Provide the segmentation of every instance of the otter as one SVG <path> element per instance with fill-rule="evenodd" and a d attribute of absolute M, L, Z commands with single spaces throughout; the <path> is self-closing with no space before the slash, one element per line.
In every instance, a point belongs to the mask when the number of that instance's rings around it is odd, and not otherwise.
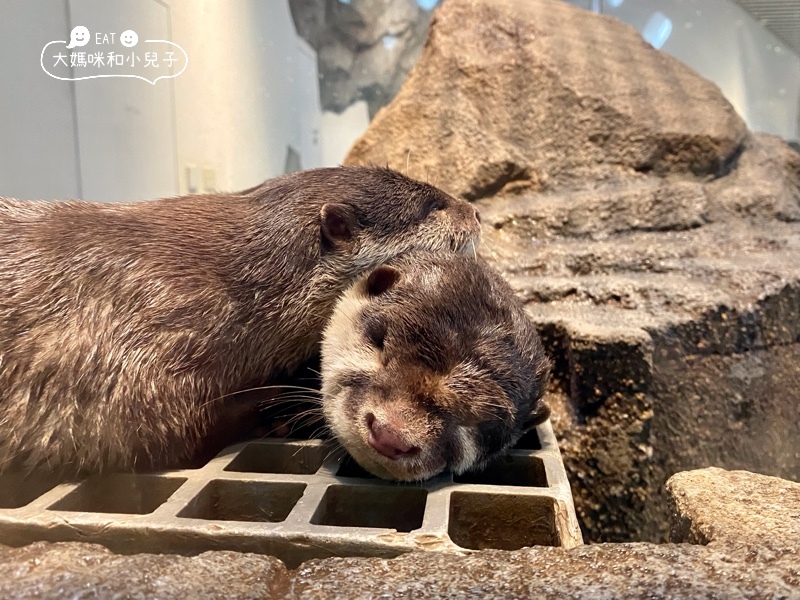
<path fill-rule="evenodd" d="M 551 367 L 537 332 L 520 302 L 504 279 L 479 258 L 416 251 L 394 259 L 363 275 L 342 295 L 325 330 L 322 345 L 322 413 L 332 433 L 362 467 L 378 477 L 406 481 L 427 479 L 447 469 L 457 473 L 478 469 L 519 440 L 524 433 L 548 418 L 551 410 L 542 399 Z"/>
<path fill-rule="evenodd" d="M 230 425 L 232 413 L 244 415 L 250 408 L 230 405 L 233 393 L 271 380 L 279 373 L 289 373 L 314 353 L 338 296 L 363 272 L 411 249 L 472 253 L 481 233 L 477 211 L 468 203 L 385 167 L 338 167 L 299 172 L 272 179 L 244 193 L 197 195 L 130 203 L 0 200 L 0 468 L 31 470 L 42 466 L 55 473 L 90 473 L 108 470 L 149 470 L 187 466 L 206 440 Z"/>

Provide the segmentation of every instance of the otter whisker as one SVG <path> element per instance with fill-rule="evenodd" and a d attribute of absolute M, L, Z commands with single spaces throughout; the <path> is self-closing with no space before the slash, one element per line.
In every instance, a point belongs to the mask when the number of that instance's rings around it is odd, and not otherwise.
<path fill-rule="evenodd" d="M 286 426 L 292 426 L 304 421 L 305 419 L 305 425 L 309 425 L 317 422 L 324 418 L 322 414 L 316 411 L 305 411 L 297 415 L 294 415 L 288 419 L 285 423 Z"/>
<path fill-rule="evenodd" d="M 332 447 L 331 448 L 323 459 L 323 463 L 332 457 L 335 457 L 337 453 L 344 455 L 347 453 L 345 448 L 338 441 L 334 436 L 330 443 Z"/>
<path fill-rule="evenodd" d="M 329 431 L 327 432 L 332 433 L 328 424 L 326 423 L 320 427 L 315 430 L 310 436 L 311 439 L 317 439 L 317 436 L 322 432 Z"/>
<path fill-rule="evenodd" d="M 319 394 L 320 390 L 315 388 L 311 388 L 303 386 L 290 385 L 286 384 L 275 385 L 263 386 L 241 390 L 235 393 L 240 393 L 252 391 L 258 391 L 268 389 L 273 389 L 278 388 L 302 390 L 310 392 Z"/>
<path fill-rule="evenodd" d="M 309 396 L 304 392 L 296 391 L 280 395 L 273 398 L 266 398 L 261 401 L 261 404 L 267 405 L 265 404 L 277 403 L 290 400 L 304 400 L 316 404 L 320 404 L 322 400 L 319 397 Z"/>
<path fill-rule="evenodd" d="M 269 385 L 267 386 L 261 386 L 234 391 L 211 399 L 200 405 L 198 408 L 202 409 L 208 405 L 230 398 L 239 394 L 242 394 L 259 391 L 264 391 L 274 389 L 284 389 L 303 390 L 315 394 L 321 394 L 320 390 L 301 386 L 285 385 Z M 280 398 L 280 395 L 275 396 Z"/>
<path fill-rule="evenodd" d="M 482 252 L 489 255 L 493 260 L 497 260 L 498 256 L 496 252 L 493 247 L 492 240 L 484 236 L 481 241 Z"/>
<path fill-rule="evenodd" d="M 323 413 L 321 405 L 317 405 L 309 408 L 305 408 L 292 416 L 303 415 L 312 413 L 322 415 Z"/>
<path fill-rule="evenodd" d="M 257 405 L 257 408 L 262 411 L 278 411 L 275 416 L 283 417 L 293 415 L 295 410 L 300 406 L 306 403 L 301 399 L 296 400 L 292 399 L 287 401 L 275 404 L 261 404 Z"/>

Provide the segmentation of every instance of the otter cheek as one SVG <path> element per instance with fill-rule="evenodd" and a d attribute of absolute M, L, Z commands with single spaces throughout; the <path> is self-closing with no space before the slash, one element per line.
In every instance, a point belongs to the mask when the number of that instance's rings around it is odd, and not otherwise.
<path fill-rule="evenodd" d="M 430 435 L 419 441 L 419 451 L 416 455 L 393 461 L 389 468 L 393 470 L 397 478 L 406 481 L 420 481 L 432 478 L 446 471 L 450 466 L 448 458 L 449 451 L 444 438 L 439 435 Z"/>
<path fill-rule="evenodd" d="M 335 436 L 343 445 L 347 446 L 347 441 L 351 436 L 348 431 L 348 421 L 346 413 L 344 409 L 344 404 L 341 393 L 334 396 L 327 396 L 323 409 L 326 422 L 328 426 Z"/>
<path fill-rule="evenodd" d="M 470 255 L 476 250 L 480 243 L 481 239 L 481 219 L 478 210 L 470 204 L 466 202 L 459 202 L 453 209 L 448 211 L 448 224 L 453 233 L 456 238 L 456 250 L 461 253 Z"/>
<path fill-rule="evenodd" d="M 456 474 L 460 474 L 473 468 L 482 458 L 482 454 L 479 439 L 479 433 L 475 427 L 458 425 L 455 429 L 453 446 L 454 450 L 452 469 Z"/>
<path fill-rule="evenodd" d="M 481 240 L 481 231 L 480 226 L 474 212 L 470 218 L 465 218 L 462 214 L 448 216 L 441 231 L 445 232 L 448 237 L 446 241 L 449 250 L 470 257 L 475 257 Z"/>

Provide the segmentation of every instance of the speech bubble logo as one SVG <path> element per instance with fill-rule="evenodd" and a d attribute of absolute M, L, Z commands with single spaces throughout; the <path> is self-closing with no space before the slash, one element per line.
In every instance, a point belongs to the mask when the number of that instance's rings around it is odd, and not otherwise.
<path fill-rule="evenodd" d="M 128 48 L 134 47 L 138 42 L 138 35 L 135 31 L 131 30 L 126 30 L 120 34 L 120 43 L 124 46 Z"/>
<path fill-rule="evenodd" d="M 78 81 L 91 79 L 116 77 L 141 79 L 153 85 L 160 80 L 173 78 L 182 74 L 188 66 L 188 54 L 179 44 L 166 40 L 143 40 L 143 51 L 157 54 L 160 58 L 158 64 L 154 62 L 150 68 L 147 56 L 132 56 L 139 51 L 128 51 L 125 56 L 114 52 L 115 59 L 113 66 L 107 52 L 86 52 L 85 58 L 91 65 L 93 58 L 97 74 L 81 76 L 82 73 L 90 72 L 87 67 L 70 69 L 73 56 L 80 53 L 62 53 L 67 42 L 62 40 L 54 40 L 44 45 L 40 57 L 40 65 L 43 71 L 52 78 L 64 81 Z M 46 55 L 48 59 L 47 65 L 45 61 Z M 146 69 L 153 68 L 152 72 Z"/>
<path fill-rule="evenodd" d="M 90 33 L 87 27 L 83 26 L 77 26 L 72 29 L 70 36 L 70 43 L 65 48 L 71 49 L 75 47 L 81 47 L 86 45 L 90 40 Z"/>

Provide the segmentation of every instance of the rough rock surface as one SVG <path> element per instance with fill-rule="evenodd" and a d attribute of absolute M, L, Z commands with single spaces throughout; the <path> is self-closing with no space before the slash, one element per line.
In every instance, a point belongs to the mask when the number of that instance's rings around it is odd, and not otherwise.
<path fill-rule="evenodd" d="M 800 598 L 800 579 L 788 558 L 766 563 L 759 563 L 701 546 L 659 545 L 638 543 L 586 545 L 567 551 L 554 548 L 536 548 L 512 552 L 488 551 L 465 557 L 440 554 L 410 554 L 392 560 L 372 559 L 330 559 L 306 563 L 292 577 L 291 596 L 298 598 L 579 598 L 593 599 L 604 598 Z"/>
<path fill-rule="evenodd" d="M 39 542 L 20 548 L 0 547 L 0 597 L 21 600 L 34 598 L 40 600 L 70 598 L 79 599 L 104 598 L 215 599 L 254 599 L 282 597 L 288 588 L 289 579 L 285 568 L 279 560 L 271 557 L 231 552 L 207 552 L 192 558 L 182 556 L 142 554 L 128 556 L 116 555 L 96 544 Z"/>
<path fill-rule="evenodd" d="M 715 85 L 701 78 L 680 62 L 652 48 L 632 28 L 609 17 L 593 14 L 554 0 L 517 1 L 460 0 L 443 5 L 436 13 L 421 58 L 389 108 L 381 112 L 351 152 L 348 161 L 404 165 L 409 151 L 414 172 L 429 169 L 451 191 L 471 199 L 492 195 L 504 189 L 548 190 L 589 180 L 598 183 L 636 173 L 677 173 L 701 176 L 723 172 L 733 160 L 746 133 L 746 127 Z"/>
<path fill-rule="evenodd" d="M 475 201 L 485 226 L 482 253 L 502 271 L 525 301 L 555 358 L 556 372 L 549 398 L 585 537 L 592 541 L 666 540 L 669 508 L 663 485 L 674 472 L 708 466 L 753 470 L 792 479 L 800 477 L 800 201 L 800 155 L 777 137 L 750 133 L 717 88 L 674 59 L 648 46 L 630 26 L 551 0 L 449 0 L 436 11 L 421 58 L 396 98 L 381 110 L 345 162 L 389 164 Z"/>
<path fill-rule="evenodd" d="M 29 598 L 283 598 L 485 598 L 800 598 L 800 484 L 751 473 L 708 469 L 675 475 L 668 484 L 673 510 L 672 534 L 674 542 L 704 543 L 658 545 L 643 543 L 601 544 L 570 549 L 539 547 L 510 552 L 493 550 L 463 556 L 430 552 L 409 554 L 396 559 L 338 558 L 309 561 L 290 573 L 274 558 L 228 552 L 208 552 L 192 558 L 166 555 L 116 556 L 98 545 L 78 543 L 39 543 L 21 548 L 0 548 L 0 597 Z"/>
<path fill-rule="evenodd" d="M 322 109 L 340 112 L 358 100 L 367 100 L 371 117 L 395 95 L 417 59 L 429 24 L 431 13 L 419 7 L 415 0 L 352 0 L 348 3 L 337 0 L 290 0 L 289 4 L 298 34 L 317 50 Z"/>
<path fill-rule="evenodd" d="M 743 471 L 726 471 L 715 467 L 700 470 L 678 473 L 669 479 L 667 487 L 673 507 L 673 518 L 670 536 L 672 541 L 709 545 L 716 548 L 726 548 L 731 552 L 739 550 L 752 553 L 755 548 L 763 555 L 768 553 L 793 556 L 798 575 L 800 575 L 800 484 L 782 479 Z"/>

